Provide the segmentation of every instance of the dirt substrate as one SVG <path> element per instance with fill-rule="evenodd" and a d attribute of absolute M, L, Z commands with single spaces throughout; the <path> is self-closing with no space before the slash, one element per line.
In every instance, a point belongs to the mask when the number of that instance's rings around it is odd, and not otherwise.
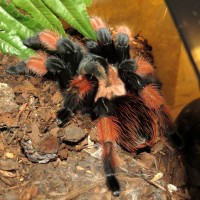
<path fill-rule="evenodd" d="M 96 129 L 88 117 L 77 113 L 68 124 L 61 128 L 57 126 L 55 114 L 62 104 L 62 98 L 57 88 L 56 83 L 48 79 L 28 76 L 13 76 L 9 75 L 4 71 L 7 66 L 17 63 L 18 61 L 15 57 L 0 55 L 0 88 L 1 92 L 0 97 L 0 191 L 0 199 L 5 200 L 27 200 L 31 199 L 42 200 L 89 199 L 93 200 L 104 199 L 104 200 L 115 199 L 153 200 L 176 199 L 176 200 L 189 199 L 189 196 L 185 187 L 185 171 L 180 156 L 168 143 L 165 138 L 159 138 L 150 153 L 145 152 L 138 154 L 131 154 L 117 147 L 119 158 L 119 166 L 116 173 L 121 185 L 121 193 L 119 197 L 113 197 L 105 185 L 104 173 L 103 173 L 101 157 L 101 149 L 96 138 Z"/>

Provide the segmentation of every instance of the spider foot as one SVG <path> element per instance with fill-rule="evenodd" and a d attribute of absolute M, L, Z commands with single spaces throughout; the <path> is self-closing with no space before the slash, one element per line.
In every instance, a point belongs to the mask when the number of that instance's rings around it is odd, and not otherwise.
<path fill-rule="evenodd" d="M 117 179 L 114 175 L 111 175 L 106 177 L 107 178 L 106 182 L 108 187 L 112 192 L 114 196 L 119 196 L 120 194 L 120 187 L 119 183 Z"/>
<path fill-rule="evenodd" d="M 72 113 L 69 109 L 65 108 L 62 109 L 57 112 L 57 123 L 60 127 L 61 126 L 65 123 L 69 121 L 72 115 Z"/>
<path fill-rule="evenodd" d="M 13 75 L 23 74 L 27 73 L 25 72 L 27 71 L 25 62 L 22 62 L 17 65 L 15 66 L 10 66 L 6 68 L 6 72 Z"/>
<path fill-rule="evenodd" d="M 43 47 L 40 40 L 39 41 L 39 36 L 37 35 L 35 36 L 30 38 L 26 38 L 28 39 L 23 40 L 23 43 L 26 47 L 31 48 L 35 50 L 43 49 Z"/>

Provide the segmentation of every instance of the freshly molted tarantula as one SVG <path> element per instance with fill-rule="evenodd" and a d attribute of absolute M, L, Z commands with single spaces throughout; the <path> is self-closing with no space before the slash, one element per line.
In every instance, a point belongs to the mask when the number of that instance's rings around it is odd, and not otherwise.
<path fill-rule="evenodd" d="M 120 195 L 120 185 L 115 175 L 116 161 L 116 155 L 115 151 L 116 143 L 125 149 L 131 152 L 153 146 L 159 134 L 170 134 L 173 130 L 173 125 L 162 94 L 160 90 L 161 84 L 155 74 L 150 54 L 151 48 L 145 39 L 143 43 L 143 49 L 139 50 L 135 40 L 137 36 L 133 37 L 128 27 L 124 26 L 119 26 L 111 32 L 101 18 L 95 16 L 90 19 L 97 36 L 97 41 L 86 39 L 82 41 L 72 37 L 62 38 L 58 34 L 48 30 L 41 32 L 35 36 L 27 39 L 23 42 L 26 46 L 35 50 L 40 50 L 36 56 L 33 56 L 15 66 L 8 67 L 6 71 L 11 74 L 23 74 L 28 72 L 29 70 L 38 75 L 53 74 L 59 83 L 59 87 L 64 96 L 64 104 L 62 109 L 57 112 L 57 121 L 60 126 L 67 122 L 77 110 L 90 114 L 92 120 L 96 121 L 98 132 L 98 138 L 102 146 L 102 156 L 107 185 L 115 196 Z"/>

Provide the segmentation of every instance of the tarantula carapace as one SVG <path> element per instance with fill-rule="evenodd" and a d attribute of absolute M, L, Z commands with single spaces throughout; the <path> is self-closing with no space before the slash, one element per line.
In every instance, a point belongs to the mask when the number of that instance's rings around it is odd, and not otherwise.
<path fill-rule="evenodd" d="M 124 26 L 120 26 L 111 32 L 101 18 L 95 16 L 90 19 L 97 36 L 97 41 L 86 39 L 82 42 L 72 37 L 63 38 L 51 31 L 46 30 L 31 38 L 26 39 L 23 43 L 28 47 L 38 51 L 37 55 L 33 56 L 17 65 L 8 67 L 7 72 L 13 74 L 22 74 L 26 73 L 30 70 L 36 74 L 43 76 L 47 73 L 52 74 L 58 79 L 59 86 L 64 98 L 64 104 L 62 109 L 57 112 L 57 121 L 59 125 L 67 122 L 75 111 L 80 110 L 84 113 L 89 113 L 92 120 L 96 121 L 99 140 L 102 146 L 102 152 L 103 164 L 108 188 L 112 191 L 115 196 L 119 195 L 120 191 L 120 186 L 115 175 L 116 160 L 115 149 L 117 143 L 125 149 L 132 152 L 144 148 L 152 146 L 156 140 L 158 135 L 162 133 L 170 133 L 173 127 L 163 96 L 160 91 L 161 85 L 155 75 L 154 68 L 144 55 L 146 51 L 151 51 L 151 47 L 145 39 L 143 52 L 138 50 L 134 39 L 128 27 Z"/>

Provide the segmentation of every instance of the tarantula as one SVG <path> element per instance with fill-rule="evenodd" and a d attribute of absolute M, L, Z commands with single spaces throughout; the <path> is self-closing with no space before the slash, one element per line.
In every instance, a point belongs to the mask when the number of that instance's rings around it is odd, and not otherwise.
<path fill-rule="evenodd" d="M 57 121 L 59 126 L 69 121 L 74 112 L 78 110 L 90 114 L 92 120 L 96 121 L 99 140 L 102 146 L 102 153 L 103 165 L 106 177 L 106 182 L 108 187 L 112 192 L 114 196 L 120 195 L 120 186 L 115 175 L 116 161 L 115 148 L 117 143 L 123 148 L 131 152 L 144 148 L 153 146 L 159 134 L 163 133 L 168 134 L 172 133 L 173 127 L 161 90 L 161 84 L 155 74 L 154 67 L 145 57 L 141 52 L 137 52 L 134 43 L 134 39 L 128 27 L 124 26 L 119 26 L 111 33 L 102 19 L 96 16 L 91 18 L 91 23 L 97 35 L 97 41 L 86 39 L 84 43 L 72 37 L 62 38 L 58 34 L 48 30 L 39 33 L 35 36 L 27 39 L 23 42 L 26 46 L 40 52 L 15 66 L 11 66 L 7 68 L 7 72 L 13 74 L 23 74 L 31 71 L 38 75 L 53 74 L 57 79 L 59 86 L 64 98 L 63 108 L 57 112 Z M 146 51 L 151 51 L 151 46 L 144 40 Z"/>

